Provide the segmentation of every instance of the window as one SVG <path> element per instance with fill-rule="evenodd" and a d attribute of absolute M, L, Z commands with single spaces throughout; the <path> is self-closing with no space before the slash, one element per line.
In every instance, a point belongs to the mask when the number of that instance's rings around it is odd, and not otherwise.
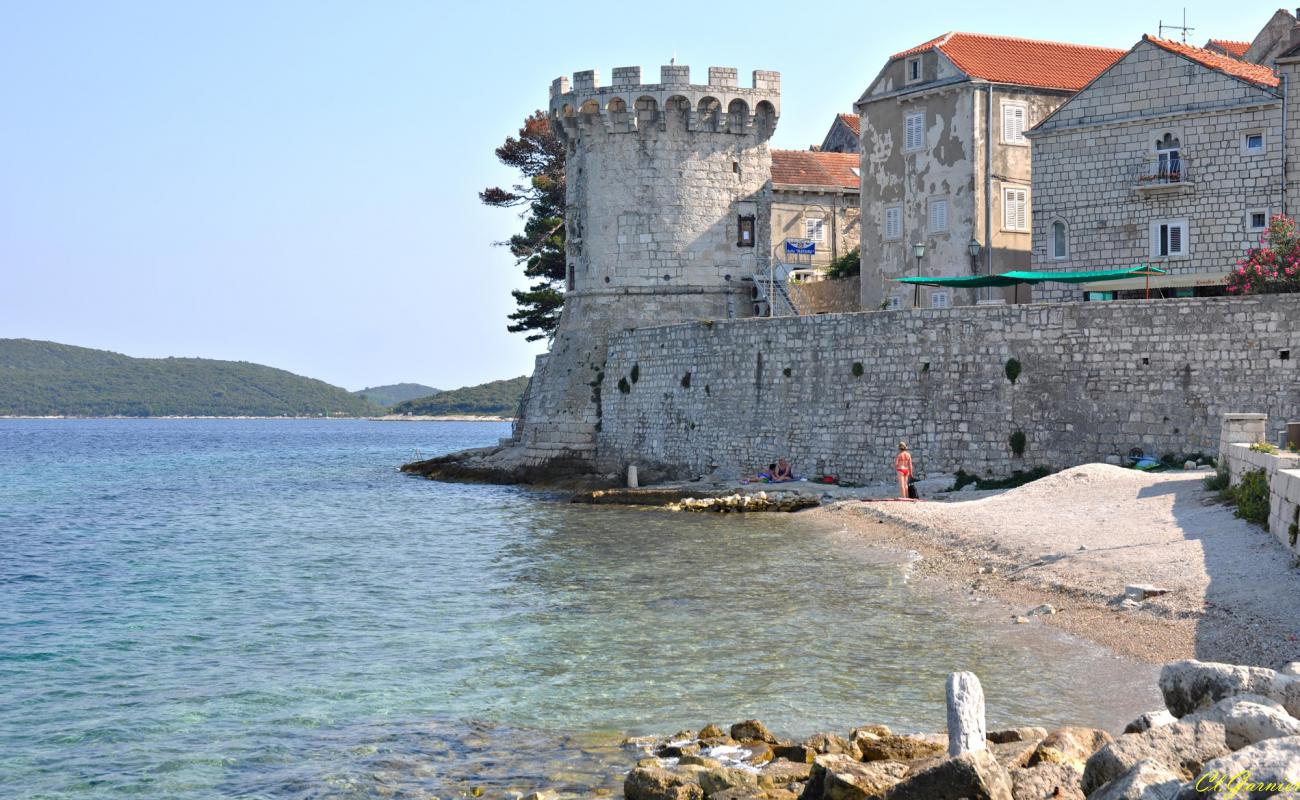
<path fill-rule="evenodd" d="M 921 57 L 917 57 L 909 58 L 906 63 L 906 82 L 911 83 L 921 81 Z"/>
<path fill-rule="evenodd" d="M 1002 142 L 1007 144 L 1020 145 L 1028 144 L 1024 134 L 1027 124 L 1027 105 L 1023 103 L 1016 103 L 1004 102 L 1001 107 L 1002 113 Z"/>
<path fill-rule="evenodd" d="M 1025 232 L 1029 231 L 1028 220 L 1028 189 L 1019 187 L 1003 187 L 1003 230 Z"/>
<path fill-rule="evenodd" d="M 945 199 L 930 200 L 929 209 L 929 230 L 932 232 L 945 232 L 948 228 L 948 201 Z"/>
<path fill-rule="evenodd" d="M 738 219 L 738 231 L 737 246 L 742 247 L 755 247 L 755 216 L 741 215 Z"/>
<path fill-rule="evenodd" d="M 1051 237 L 1052 257 L 1055 259 L 1066 259 L 1068 256 L 1068 240 L 1067 229 L 1065 223 L 1061 221 L 1055 221 L 1051 227 Z"/>
<path fill-rule="evenodd" d="M 890 296 L 887 300 L 886 305 L 887 310 L 900 310 L 902 307 L 902 299 L 900 295 L 895 294 Z"/>
<path fill-rule="evenodd" d="M 933 291 L 930 295 L 931 308 L 942 309 L 950 308 L 950 297 L 948 291 Z"/>
<path fill-rule="evenodd" d="M 905 119 L 905 132 L 904 151 L 914 151 L 922 149 L 924 145 L 924 112 L 908 113 Z"/>
<path fill-rule="evenodd" d="M 902 210 L 901 206 L 889 206 L 884 209 L 884 238 L 887 240 L 896 240 L 901 238 L 902 234 Z"/>
<path fill-rule="evenodd" d="M 1246 217 L 1246 222 L 1247 230 L 1251 232 L 1262 232 L 1268 228 L 1269 220 L 1269 214 L 1267 209 L 1254 209 L 1247 212 Z"/>
<path fill-rule="evenodd" d="M 1265 137 L 1263 132 L 1259 131 L 1254 131 L 1244 134 L 1242 143 L 1243 153 L 1247 155 L 1262 154 L 1265 150 Z"/>
<path fill-rule="evenodd" d="M 1155 148 L 1156 156 L 1156 177 L 1167 182 L 1180 182 L 1182 175 L 1182 166 L 1180 138 L 1167 132 L 1156 140 Z"/>
<path fill-rule="evenodd" d="M 1156 221 L 1151 224 L 1151 254 L 1152 258 L 1169 257 L 1180 257 L 1188 254 L 1188 240 L 1187 221 L 1183 219 Z"/>
<path fill-rule="evenodd" d="M 819 243 L 824 242 L 825 219 L 818 217 L 807 217 L 805 220 L 805 238 L 814 242 Z"/>

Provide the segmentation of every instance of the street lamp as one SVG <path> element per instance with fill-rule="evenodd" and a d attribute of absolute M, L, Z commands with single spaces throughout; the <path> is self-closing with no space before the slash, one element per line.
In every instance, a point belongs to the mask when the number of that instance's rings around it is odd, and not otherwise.
<path fill-rule="evenodd" d="M 978 258 L 982 249 L 981 243 L 976 239 L 972 237 L 968 244 L 968 249 L 972 262 L 972 274 L 978 274 Z"/>
<path fill-rule="evenodd" d="M 923 242 L 916 242 L 913 246 L 913 254 L 916 260 L 917 268 L 916 278 L 921 278 L 921 263 L 924 256 L 926 247 Z M 920 283 L 916 284 L 914 300 L 914 308 L 920 308 Z"/>

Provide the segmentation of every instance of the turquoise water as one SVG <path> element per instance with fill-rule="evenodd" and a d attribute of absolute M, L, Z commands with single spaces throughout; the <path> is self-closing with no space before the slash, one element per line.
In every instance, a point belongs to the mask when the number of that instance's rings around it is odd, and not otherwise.
<path fill-rule="evenodd" d="M 1035 626 L 1008 626 L 1005 615 L 912 588 L 903 566 L 842 533 L 813 529 L 796 516 L 721 517 L 569 505 L 515 488 L 440 484 L 399 475 L 394 467 L 416 456 L 496 442 L 506 424 L 239 420 L 0 420 L 0 797 L 449 797 L 477 786 L 492 796 L 513 788 L 616 786 L 600 770 L 627 760 L 611 743 L 624 734 L 660 732 L 757 716 L 789 736 L 871 722 L 925 730 L 943 725 L 943 678 L 950 669 L 974 669 L 985 682 L 992 723 L 1074 722 L 1114 727 L 1156 702 L 1153 673 Z"/>

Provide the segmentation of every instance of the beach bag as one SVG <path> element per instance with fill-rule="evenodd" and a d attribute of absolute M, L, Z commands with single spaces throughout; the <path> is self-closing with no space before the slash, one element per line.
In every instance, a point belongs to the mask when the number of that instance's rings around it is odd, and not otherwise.
<path fill-rule="evenodd" d="M 916 482 L 915 478 L 909 475 L 908 480 L 907 491 L 909 499 L 920 499 L 919 493 L 916 487 Z"/>

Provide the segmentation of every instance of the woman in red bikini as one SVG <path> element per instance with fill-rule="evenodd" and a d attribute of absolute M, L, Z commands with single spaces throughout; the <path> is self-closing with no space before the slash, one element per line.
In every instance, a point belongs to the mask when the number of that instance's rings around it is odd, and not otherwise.
<path fill-rule="evenodd" d="M 909 478 L 912 473 L 912 459 L 905 442 L 899 442 L 898 447 L 899 452 L 894 463 L 898 478 L 901 499 L 909 499 L 908 485 Z"/>

